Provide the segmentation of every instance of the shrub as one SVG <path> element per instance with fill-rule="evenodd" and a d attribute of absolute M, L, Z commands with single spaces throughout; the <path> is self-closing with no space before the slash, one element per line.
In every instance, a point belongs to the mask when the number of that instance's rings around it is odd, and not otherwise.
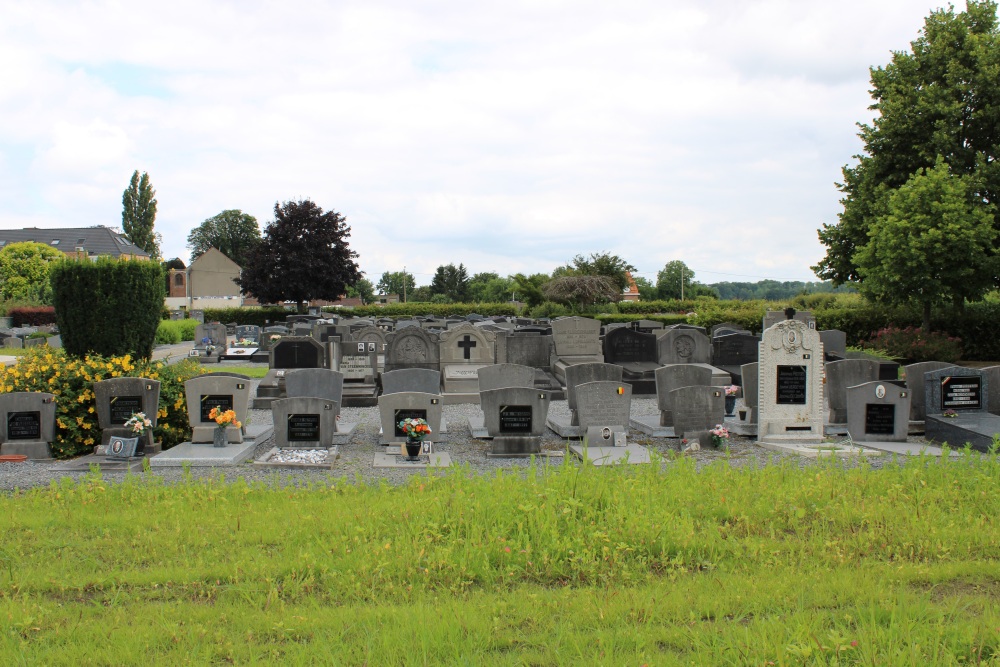
<path fill-rule="evenodd" d="M 920 328 L 907 327 L 903 329 L 888 327 L 878 331 L 874 338 L 864 343 L 862 348 L 880 350 L 894 358 L 914 362 L 931 361 L 958 362 L 962 355 L 961 339 L 943 333 L 933 332 L 925 333 Z"/>
<path fill-rule="evenodd" d="M 130 356 L 147 359 L 151 356 L 164 298 L 162 270 L 158 263 L 150 261 L 120 261 L 101 257 L 96 262 L 67 260 L 55 264 L 51 270 L 54 305 L 64 347 L 71 356 L 79 357 L 94 354 L 110 357 Z"/>
<path fill-rule="evenodd" d="M 42 347 L 28 349 L 15 365 L 0 370 L 0 392 L 49 392 L 56 396 L 57 429 L 52 448 L 55 458 L 69 458 L 90 452 L 100 439 L 93 383 L 113 377 L 142 377 L 161 380 L 158 422 L 154 435 L 166 449 L 189 438 L 190 432 L 183 392 L 183 382 L 200 373 L 200 366 L 190 359 L 171 366 L 158 362 L 133 361 L 130 355 L 107 358 L 94 355 L 78 358 L 70 357 L 65 350 Z"/>
<path fill-rule="evenodd" d="M 157 329 L 156 344 L 175 344 L 184 341 L 193 341 L 195 330 L 198 324 L 197 320 L 185 319 L 187 320 L 161 320 Z"/>
<path fill-rule="evenodd" d="M 205 322 L 235 323 L 239 325 L 254 325 L 262 327 L 266 326 L 270 323 L 283 323 L 288 315 L 296 313 L 280 307 L 269 307 L 219 308 L 204 309 Z"/>
<path fill-rule="evenodd" d="M 428 314 L 438 316 L 456 315 L 463 316 L 474 313 L 481 314 L 485 316 L 515 316 L 519 313 L 516 304 L 510 303 L 463 303 L 437 304 L 422 302 L 403 303 L 354 307 L 350 309 L 341 309 L 330 307 L 324 308 L 324 313 L 341 313 L 365 317 L 371 316 L 378 317 L 409 317 Z"/>
<path fill-rule="evenodd" d="M 624 314 L 601 314 L 593 317 L 603 324 L 616 323 L 625 323 L 642 320 L 648 320 L 657 322 L 661 322 L 666 326 L 670 326 L 676 324 L 686 323 L 688 319 L 686 315 L 670 314 L 622 315 Z"/>
<path fill-rule="evenodd" d="M 50 325 L 56 323 L 55 309 L 51 306 L 17 306 L 8 309 L 8 316 L 12 318 L 12 324 L 16 327 Z"/>
<path fill-rule="evenodd" d="M 529 310 L 529 316 L 533 318 L 552 318 L 569 315 L 570 311 L 566 306 L 549 301 L 546 301 Z"/>

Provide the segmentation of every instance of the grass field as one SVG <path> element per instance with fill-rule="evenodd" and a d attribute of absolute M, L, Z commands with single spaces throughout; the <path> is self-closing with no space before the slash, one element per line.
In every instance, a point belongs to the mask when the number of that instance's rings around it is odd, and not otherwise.
<path fill-rule="evenodd" d="M 952 463 L 925 457 L 877 470 L 828 462 L 800 469 L 795 462 L 746 469 L 718 463 L 698 472 L 690 460 L 624 468 L 534 467 L 525 475 L 473 476 L 458 468 L 442 476 L 415 476 L 407 486 L 365 485 L 342 479 L 300 488 L 277 476 L 271 485 L 190 480 L 174 486 L 135 477 L 115 486 L 98 477 L 0 497 L 0 664 L 296 664 L 900 665 L 1000 664 L 1000 460 L 968 453 Z"/>

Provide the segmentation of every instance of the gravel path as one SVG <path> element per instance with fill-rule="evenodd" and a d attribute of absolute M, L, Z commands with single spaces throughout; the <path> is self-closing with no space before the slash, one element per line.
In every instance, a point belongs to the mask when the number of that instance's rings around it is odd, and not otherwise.
<path fill-rule="evenodd" d="M 224 474 L 227 482 L 238 478 L 279 484 L 320 482 L 339 477 L 368 482 L 383 481 L 395 485 L 405 483 L 412 474 L 424 474 L 423 471 L 373 467 L 374 455 L 384 450 L 378 444 L 379 420 L 377 408 L 345 408 L 341 410 L 343 422 L 357 422 L 358 426 L 350 443 L 340 447 L 340 456 L 331 469 L 263 468 L 248 462 L 238 466 L 214 468 L 190 468 L 190 475 L 199 478 L 216 478 Z M 472 439 L 468 423 L 469 416 L 483 417 L 479 405 L 450 405 L 443 408 L 448 431 L 434 438 L 436 451 L 448 452 L 454 464 L 467 467 L 472 473 L 492 475 L 499 469 L 522 470 L 532 464 L 529 459 L 487 458 L 488 442 Z M 761 465 L 790 456 L 802 465 L 810 465 L 810 460 L 768 451 L 755 445 L 752 439 L 733 437 L 728 452 L 710 449 L 687 454 L 700 466 L 728 459 L 731 465 Z M 0 463 L 0 491 L 50 485 L 51 481 L 66 478 L 78 479 L 89 473 L 70 473 L 53 469 L 53 463 Z M 679 454 L 677 440 L 653 439 L 630 429 L 628 442 L 645 446 L 665 457 L 664 470 L 671 465 L 669 459 Z M 543 450 L 552 454 L 547 460 L 554 465 L 562 465 L 567 441 L 550 431 L 543 441 Z M 655 398 L 635 397 L 632 402 L 632 416 L 658 414 Z M 147 474 L 171 482 L 180 480 L 184 473 L 182 468 L 156 468 Z M 271 423 L 270 410 L 250 410 L 251 423 Z M 256 446 L 254 460 L 268 451 L 275 445 L 272 436 Z M 567 401 L 553 401 L 549 413 L 568 415 Z M 878 468 L 893 460 L 891 454 L 871 459 L 872 467 Z M 125 473 L 103 472 L 103 478 L 120 482 Z M 254 395 L 258 380 L 254 380 Z M 580 465 L 573 457 L 573 465 Z"/>

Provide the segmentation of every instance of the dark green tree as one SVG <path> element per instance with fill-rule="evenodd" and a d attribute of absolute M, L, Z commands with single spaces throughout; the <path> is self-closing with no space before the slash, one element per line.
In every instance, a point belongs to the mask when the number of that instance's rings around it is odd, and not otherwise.
<path fill-rule="evenodd" d="M 540 273 L 534 274 L 530 276 L 520 273 L 511 276 L 514 286 L 515 295 L 514 300 L 523 302 L 533 308 L 538 306 L 545 301 L 545 296 L 542 291 L 545 284 L 547 284 L 551 279 L 548 275 Z"/>
<path fill-rule="evenodd" d="M 430 286 L 431 295 L 443 295 L 453 302 L 466 302 L 469 297 L 469 276 L 464 264 L 459 264 L 457 267 L 453 264 L 438 266 Z"/>
<path fill-rule="evenodd" d="M 637 276 L 634 280 L 640 295 L 640 300 L 645 301 L 649 301 L 657 299 L 657 288 L 648 278 Z"/>
<path fill-rule="evenodd" d="M 933 168 L 920 171 L 890 195 L 886 215 L 880 218 L 871 229 L 869 242 L 856 255 L 863 293 L 874 300 L 895 304 L 918 302 L 922 308 L 923 331 L 929 331 L 932 305 L 948 300 L 958 303 L 979 299 L 996 281 L 998 259 L 993 250 L 998 238 L 992 205 L 983 205 L 972 176 L 953 175 L 942 157 Z"/>
<path fill-rule="evenodd" d="M 384 295 L 397 294 L 402 302 L 415 299 L 410 298 L 416 286 L 413 274 L 405 271 L 399 271 L 397 272 L 384 272 L 376 286 L 378 293 Z"/>
<path fill-rule="evenodd" d="M 349 298 L 360 298 L 364 305 L 372 304 L 376 301 L 375 292 L 375 288 L 371 281 L 367 279 L 360 279 L 355 285 L 347 287 L 346 293 Z"/>
<path fill-rule="evenodd" d="M 660 299 L 687 299 L 695 297 L 694 288 L 694 273 L 683 261 L 674 260 L 669 262 L 657 274 L 657 280 L 656 284 L 657 294 Z"/>
<path fill-rule="evenodd" d="M 237 209 L 223 211 L 216 215 L 205 220 L 190 232 L 187 239 L 187 246 L 191 251 L 192 262 L 213 246 L 242 267 L 245 266 L 252 251 L 261 242 L 261 233 L 256 218 Z"/>
<path fill-rule="evenodd" d="M 843 182 L 836 185 L 843 194 L 843 209 L 836 224 L 824 224 L 818 235 L 828 251 L 824 259 L 813 268 L 818 276 L 838 284 L 863 279 L 858 262 L 859 252 L 869 243 L 871 227 L 890 213 L 889 198 L 921 169 L 932 168 L 940 155 L 956 176 L 973 175 L 980 205 L 996 204 L 1000 193 L 1000 38 L 998 31 L 997 4 L 992 0 L 968 0 L 966 11 L 956 14 L 953 7 L 932 11 L 910 51 L 895 52 L 888 66 L 871 69 L 873 124 L 859 124 L 863 150 L 856 165 L 843 167 Z M 1000 219 L 993 207 L 993 226 L 1000 228 Z"/>
<path fill-rule="evenodd" d="M 160 256 L 159 237 L 154 231 L 154 224 L 157 207 L 157 201 L 147 173 L 143 172 L 141 177 L 136 169 L 131 178 L 130 183 L 123 193 L 122 231 L 128 240 L 148 253 L 152 259 L 158 260 Z"/>
<path fill-rule="evenodd" d="M 236 282 L 244 293 L 254 296 L 262 303 L 296 302 L 299 313 L 304 313 L 307 302 L 315 299 L 336 300 L 346 293 L 347 286 L 356 284 L 363 276 L 355 260 L 357 254 L 349 248 L 350 229 L 343 216 L 334 211 L 325 212 L 310 200 L 275 203 L 275 220 L 267 225 L 262 241 L 251 253 Z"/>

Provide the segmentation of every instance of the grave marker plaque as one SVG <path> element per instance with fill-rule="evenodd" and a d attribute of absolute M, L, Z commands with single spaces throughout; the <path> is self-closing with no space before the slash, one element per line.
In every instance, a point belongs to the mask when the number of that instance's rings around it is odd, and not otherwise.
<path fill-rule="evenodd" d="M 532 406 L 528 405 L 501 405 L 499 413 L 499 420 L 500 432 L 505 434 L 510 433 L 514 434 L 531 433 L 532 429 L 532 419 L 533 415 Z"/>
<path fill-rule="evenodd" d="M 865 415 L 865 434 L 878 435 L 893 435 L 895 431 L 895 405 L 891 404 L 867 404 Z"/>
<path fill-rule="evenodd" d="M 805 405 L 807 401 L 807 375 L 806 366 L 778 365 L 777 370 L 777 384 L 776 403 L 780 405 Z"/>
<path fill-rule="evenodd" d="M 394 433 L 395 437 L 401 437 L 405 439 L 406 435 L 399 426 L 400 421 L 411 419 L 427 419 L 427 409 L 398 409 L 394 411 Z"/>
<path fill-rule="evenodd" d="M 320 415 L 316 414 L 290 414 L 287 419 L 287 438 L 289 442 L 320 441 Z"/>
<path fill-rule="evenodd" d="M 234 401 L 232 395 L 201 395 L 200 400 L 200 416 L 202 422 L 211 423 L 216 423 L 209 415 L 212 409 L 217 407 L 222 412 L 234 409 Z"/>
<path fill-rule="evenodd" d="M 110 423 L 113 425 L 124 425 L 133 413 L 143 412 L 143 400 L 141 396 L 113 396 L 110 400 Z"/>
<path fill-rule="evenodd" d="M 954 376 L 941 378 L 941 410 L 954 408 L 979 410 L 983 408 L 982 399 L 982 378 L 974 376 Z"/>
<path fill-rule="evenodd" d="M 29 411 L 25 412 L 12 412 L 8 414 L 7 425 L 7 440 L 39 440 L 41 437 L 41 413 L 38 411 Z"/>

